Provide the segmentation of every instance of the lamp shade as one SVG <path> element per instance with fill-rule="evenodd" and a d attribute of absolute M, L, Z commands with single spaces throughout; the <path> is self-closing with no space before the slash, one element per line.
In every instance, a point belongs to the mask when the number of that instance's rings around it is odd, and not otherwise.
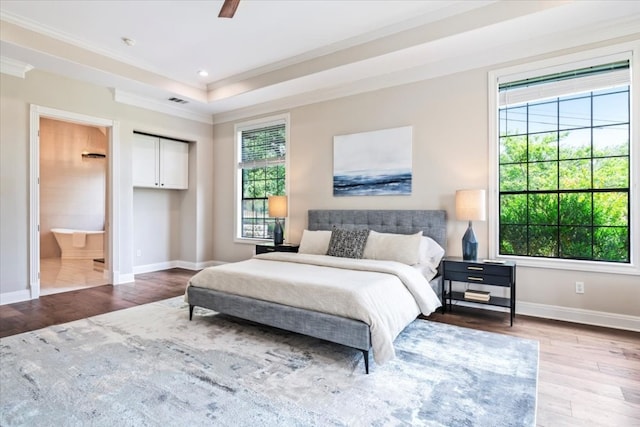
<path fill-rule="evenodd" d="M 473 220 L 486 221 L 486 203 L 485 190 L 457 190 L 455 199 L 456 207 L 456 218 L 459 220 L 464 220 L 471 221 Z"/>
<path fill-rule="evenodd" d="M 288 213 L 287 204 L 287 196 L 268 196 L 268 213 L 270 217 L 281 218 L 287 217 Z"/>

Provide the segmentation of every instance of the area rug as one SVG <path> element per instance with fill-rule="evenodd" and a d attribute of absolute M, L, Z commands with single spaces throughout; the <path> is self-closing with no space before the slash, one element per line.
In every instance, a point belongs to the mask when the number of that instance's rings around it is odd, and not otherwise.
<path fill-rule="evenodd" d="M 385 426 L 408 425 L 441 426 L 533 426 L 535 422 L 538 359 L 538 342 L 485 332 L 417 319 L 395 341 L 397 358 L 383 365 L 372 363 L 370 375 L 365 375 L 361 351 L 197 309 L 190 323 L 186 306 L 179 297 L 0 339 L 0 426 L 205 426 Z"/>

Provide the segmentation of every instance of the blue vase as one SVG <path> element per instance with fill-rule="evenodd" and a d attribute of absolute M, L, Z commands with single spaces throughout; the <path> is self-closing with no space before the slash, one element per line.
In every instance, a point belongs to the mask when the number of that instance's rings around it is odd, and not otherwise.
<path fill-rule="evenodd" d="M 462 246 L 463 260 L 468 260 L 472 261 L 477 260 L 477 251 L 478 243 L 474 231 L 473 232 L 471 221 L 469 221 L 468 227 L 462 239 Z"/>
<path fill-rule="evenodd" d="M 283 244 L 283 230 L 281 225 L 278 219 L 276 219 L 276 221 L 274 229 L 274 243 L 275 245 L 279 245 Z"/>

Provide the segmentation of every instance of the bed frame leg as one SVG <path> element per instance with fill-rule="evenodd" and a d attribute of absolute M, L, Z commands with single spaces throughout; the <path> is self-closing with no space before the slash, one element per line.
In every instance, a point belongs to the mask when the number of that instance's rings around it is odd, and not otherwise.
<path fill-rule="evenodd" d="M 190 304 L 189 307 L 189 318 L 190 322 L 192 320 L 194 308 L 195 306 Z"/>
<path fill-rule="evenodd" d="M 364 358 L 365 370 L 366 374 L 369 374 L 369 352 L 366 350 L 362 350 Z"/>

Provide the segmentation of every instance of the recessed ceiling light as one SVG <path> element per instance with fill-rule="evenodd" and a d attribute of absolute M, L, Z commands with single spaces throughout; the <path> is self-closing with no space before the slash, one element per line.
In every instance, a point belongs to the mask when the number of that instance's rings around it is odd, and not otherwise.
<path fill-rule="evenodd" d="M 127 37 L 122 37 L 121 40 L 128 46 L 134 46 L 136 43 L 136 41 Z"/>
<path fill-rule="evenodd" d="M 207 71 L 202 69 L 197 72 L 198 75 L 202 77 L 207 77 L 209 75 Z"/>

